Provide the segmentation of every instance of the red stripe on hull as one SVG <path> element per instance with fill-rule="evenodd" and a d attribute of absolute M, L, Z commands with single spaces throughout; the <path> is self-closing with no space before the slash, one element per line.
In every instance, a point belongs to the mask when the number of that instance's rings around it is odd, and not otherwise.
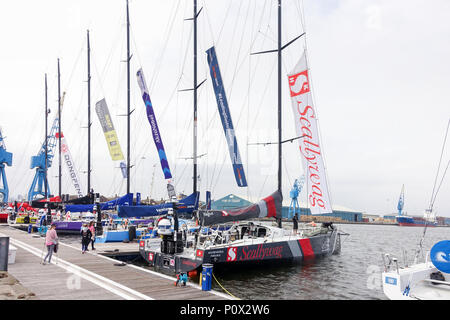
<path fill-rule="evenodd" d="M 311 246 L 310 240 L 308 238 L 306 239 L 300 239 L 299 242 L 300 245 L 302 250 L 304 259 L 309 259 L 314 258 L 315 255 L 313 250 Z"/>
<path fill-rule="evenodd" d="M 410 226 L 423 227 L 426 225 L 424 224 L 405 223 L 399 223 L 399 226 Z M 428 227 L 436 227 L 436 225 L 432 224 L 427 224 Z"/>

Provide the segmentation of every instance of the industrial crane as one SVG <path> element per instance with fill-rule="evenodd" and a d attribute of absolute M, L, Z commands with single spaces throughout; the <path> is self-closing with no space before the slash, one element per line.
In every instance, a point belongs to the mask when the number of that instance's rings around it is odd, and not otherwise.
<path fill-rule="evenodd" d="M 404 202 L 404 186 L 403 184 L 402 188 L 398 203 L 397 207 L 398 211 L 398 215 L 400 216 L 404 215 L 403 214 L 402 210 L 403 212 Z"/>
<path fill-rule="evenodd" d="M 36 170 L 34 178 L 28 193 L 28 201 L 30 202 L 37 199 L 41 196 L 46 199 L 50 193 L 50 189 L 48 183 L 45 170 L 46 170 L 45 162 L 46 146 L 45 140 L 37 155 L 31 157 L 31 162 L 30 169 L 36 168 Z M 55 148 L 57 144 L 57 132 L 59 131 L 58 122 L 59 119 L 56 113 L 50 133 L 47 137 L 47 169 L 51 167 L 52 161 L 54 156 Z M 61 112 L 62 109 L 65 93 L 64 91 L 61 101 Z M 47 196 L 45 193 L 45 184 L 47 184 Z"/>
<path fill-rule="evenodd" d="M 5 165 L 12 166 L 12 153 L 6 151 L 6 147 L 4 141 L 1 128 L 0 129 L 0 183 L 1 181 L 0 188 L 0 203 L 4 202 L 8 202 L 8 198 L 9 192 L 6 176 L 5 171 Z"/>
<path fill-rule="evenodd" d="M 300 183 L 296 178 L 293 187 L 290 192 L 290 195 L 291 201 L 288 213 L 289 218 L 293 217 L 297 213 L 297 209 L 299 209 L 298 197 L 303 187 L 305 179 L 304 175 L 302 175 L 300 179 Z"/>

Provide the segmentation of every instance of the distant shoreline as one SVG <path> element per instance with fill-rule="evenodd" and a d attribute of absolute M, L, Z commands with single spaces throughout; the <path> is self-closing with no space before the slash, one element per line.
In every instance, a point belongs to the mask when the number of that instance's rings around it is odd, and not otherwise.
<path fill-rule="evenodd" d="M 327 222 L 331 222 L 334 224 L 345 224 L 366 225 L 378 225 L 395 226 L 399 226 L 399 224 L 398 223 L 378 222 L 364 222 L 344 221 L 320 221 L 316 220 L 313 222 L 318 223 Z M 288 223 L 292 223 L 292 221 L 293 220 L 284 218 L 283 217 L 282 222 Z M 314 221 L 312 220 L 306 220 L 302 221 L 299 221 L 299 223 L 308 223 Z M 438 226 L 433 226 L 436 227 L 450 227 L 450 225 L 436 225 Z M 261 221 L 269 221 L 268 219 L 264 219 Z"/>

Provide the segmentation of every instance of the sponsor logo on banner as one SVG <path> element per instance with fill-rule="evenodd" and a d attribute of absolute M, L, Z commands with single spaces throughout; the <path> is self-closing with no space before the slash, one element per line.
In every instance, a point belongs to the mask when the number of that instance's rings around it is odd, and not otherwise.
<path fill-rule="evenodd" d="M 227 253 L 227 261 L 230 262 L 236 261 L 237 255 L 237 248 L 235 247 L 230 247 L 232 248 L 228 248 Z"/>
<path fill-rule="evenodd" d="M 307 70 L 291 76 L 289 76 L 290 93 L 291 97 L 293 97 L 306 93 L 310 91 L 308 75 L 308 71 Z"/>
<path fill-rule="evenodd" d="M 83 194 L 81 190 L 81 185 L 79 181 L 78 175 L 74 166 L 71 154 L 69 150 L 68 145 L 65 138 L 63 134 L 61 134 L 61 153 L 62 151 L 64 161 L 66 164 L 67 169 L 73 185 L 75 189 L 78 196 L 79 197 L 83 197 Z"/>
<path fill-rule="evenodd" d="M 124 158 L 118 139 L 116 132 L 113 125 L 107 104 L 105 98 L 96 103 L 95 109 L 104 133 L 110 155 L 113 161 L 124 160 Z"/>
<path fill-rule="evenodd" d="M 307 178 L 308 200 L 312 214 L 327 213 L 332 212 L 327 183 L 321 147 L 319 143 L 319 134 L 316 113 L 313 105 L 312 96 L 310 89 L 310 84 L 305 55 L 303 55 L 293 72 L 288 77 L 296 130 L 297 136 L 304 136 L 299 141 L 299 146 L 306 178 Z"/>

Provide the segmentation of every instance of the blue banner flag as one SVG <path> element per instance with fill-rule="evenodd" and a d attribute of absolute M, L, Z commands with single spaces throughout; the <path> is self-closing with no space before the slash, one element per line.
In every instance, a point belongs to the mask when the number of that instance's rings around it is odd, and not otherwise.
<path fill-rule="evenodd" d="M 224 88 L 219 67 L 217 58 L 214 47 L 212 47 L 206 51 L 208 63 L 210 67 L 210 73 L 219 111 L 220 116 L 228 145 L 232 165 L 237 183 L 239 187 L 246 187 L 247 185 L 245 174 L 240 155 L 232 121 Z"/>
<path fill-rule="evenodd" d="M 139 69 L 137 73 L 137 78 L 139 86 L 141 90 L 142 96 L 146 107 L 147 117 L 150 124 L 153 137 L 158 153 L 160 159 L 161 165 L 165 179 L 171 179 L 172 177 L 169 166 L 167 158 L 165 152 L 161 137 L 156 120 L 156 118 L 150 98 L 148 90 L 142 69 Z"/>
<path fill-rule="evenodd" d="M 210 191 L 206 191 L 206 210 L 211 210 L 211 193 Z"/>

